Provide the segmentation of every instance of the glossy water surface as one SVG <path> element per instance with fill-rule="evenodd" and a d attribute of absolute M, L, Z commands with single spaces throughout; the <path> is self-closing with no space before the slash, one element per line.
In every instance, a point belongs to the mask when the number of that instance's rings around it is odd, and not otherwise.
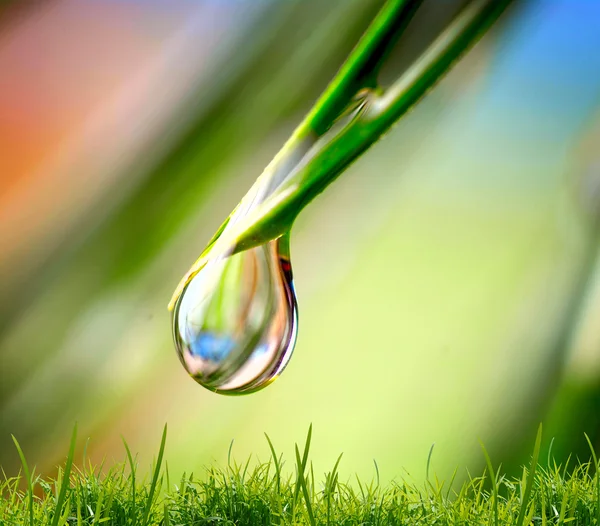
<path fill-rule="evenodd" d="M 261 246 L 229 256 L 220 256 L 210 260 L 189 282 L 178 299 L 173 312 L 173 326 L 176 348 L 181 362 L 190 375 L 199 383 L 210 390 L 225 394 L 244 394 L 261 389 L 276 379 L 289 361 L 295 343 L 297 326 L 297 312 L 288 247 L 288 235 Z"/>

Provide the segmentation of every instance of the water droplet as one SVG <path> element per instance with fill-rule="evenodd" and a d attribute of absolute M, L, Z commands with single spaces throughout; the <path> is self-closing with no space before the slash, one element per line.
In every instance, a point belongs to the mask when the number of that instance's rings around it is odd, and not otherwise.
<path fill-rule="evenodd" d="M 220 255 L 207 261 L 200 271 L 189 281 L 178 298 L 173 311 L 173 331 L 178 355 L 184 367 L 197 382 L 212 391 L 224 394 L 243 394 L 257 391 L 272 382 L 283 371 L 291 356 L 295 342 L 297 327 L 297 310 L 289 254 L 289 234 L 263 245 L 232 255 Z"/>

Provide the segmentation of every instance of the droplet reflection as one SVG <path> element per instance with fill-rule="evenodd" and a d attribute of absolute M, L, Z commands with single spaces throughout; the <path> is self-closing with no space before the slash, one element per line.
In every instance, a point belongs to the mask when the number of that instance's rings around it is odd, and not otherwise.
<path fill-rule="evenodd" d="M 261 389 L 273 381 L 287 365 L 295 344 L 297 325 L 297 310 L 289 254 L 289 235 L 260 246 L 231 256 L 221 256 L 211 260 L 191 279 L 178 299 L 173 312 L 173 331 L 178 355 L 184 367 L 197 382 L 210 390 L 224 394 L 245 394 Z"/>

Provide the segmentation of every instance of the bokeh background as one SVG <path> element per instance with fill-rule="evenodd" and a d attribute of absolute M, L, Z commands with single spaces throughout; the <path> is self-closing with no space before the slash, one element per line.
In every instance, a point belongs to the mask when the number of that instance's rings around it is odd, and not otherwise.
<path fill-rule="evenodd" d="M 209 393 L 188 378 L 174 353 L 166 304 L 181 276 L 310 107 L 383 2 L 374 0 L 50 0 L 42 2 L 3 2 L 0 10 L 0 463 L 9 474 L 19 469 L 10 434 L 17 436 L 31 463 L 48 472 L 63 459 L 74 423 L 79 421 L 80 451 L 89 436 L 88 454 L 95 462 L 124 460 L 123 435 L 145 468 L 152 462 L 164 423 L 169 425 L 167 459 L 171 474 L 195 471 L 212 462 L 225 462 L 231 439 L 235 458 L 269 459 L 264 431 L 291 462 L 294 442 L 302 442 L 311 422 L 314 427 L 312 455 L 316 474 L 328 470 L 343 451 L 342 475 L 374 476 L 374 458 L 384 481 L 408 475 L 423 480 L 429 447 L 435 443 L 432 469 L 445 478 L 458 466 L 478 470 L 483 460 L 478 440 L 510 471 L 526 461 L 537 425 L 544 421 L 546 446 L 554 436 L 553 450 L 559 459 L 570 453 L 586 456 L 585 432 L 600 446 L 600 265 L 596 264 L 600 199 L 600 4 L 592 0 L 529 0 L 520 2 L 405 119 L 302 213 L 292 233 L 292 258 L 301 315 L 297 349 L 285 374 L 264 392 L 233 399 Z M 391 77 L 421 49 L 461 2 L 429 1 L 388 66 Z"/>

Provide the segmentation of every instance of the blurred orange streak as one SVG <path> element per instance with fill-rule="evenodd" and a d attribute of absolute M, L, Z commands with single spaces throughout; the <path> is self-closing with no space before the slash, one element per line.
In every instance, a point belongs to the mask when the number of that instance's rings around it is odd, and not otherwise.
<path fill-rule="evenodd" d="M 19 17 L 4 20 L 6 27 L 0 27 L 0 247 L 0 263 L 26 259 L 39 252 L 42 257 L 50 235 L 61 237 L 77 215 L 84 213 L 123 172 L 115 169 L 115 156 L 122 156 L 139 146 L 148 135 L 148 118 L 135 128 L 140 109 L 156 99 L 156 106 L 161 107 L 156 85 L 165 61 L 163 47 L 185 24 L 191 10 L 199 8 L 192 2 L 162 4 L 155 2 L 79 2 L 72 0 L 62 0 L 37 5 Z M 177 89 L 172 89 L 174 96 L 163 96 L 163 104 L 176 98 Z M 170 88 L 158 86 L 164 92 Z"/>

